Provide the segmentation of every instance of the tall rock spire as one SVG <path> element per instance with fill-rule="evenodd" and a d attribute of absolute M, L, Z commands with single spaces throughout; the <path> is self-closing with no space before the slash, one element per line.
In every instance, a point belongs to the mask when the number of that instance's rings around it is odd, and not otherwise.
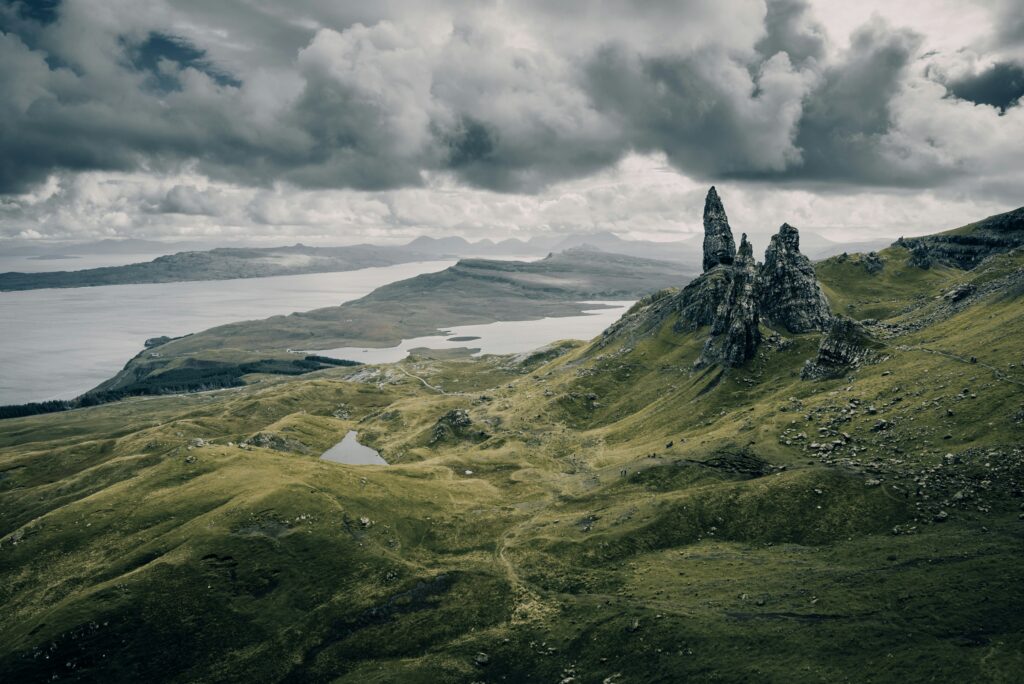
<path fill-rule="evenodd" d="M 757 269 L 751 245 L 743 233 L 736 261 L 729 269 L 723 269 L 729 279 L 728 287 L 717 307 L 709 336 L 696 363 L 697 368 L 716 363 L 729 366 L 738 366 L 754 356 L 760 341 L 757 278 Z"/>
<path fill-rule="evenodd" d="M 808 258 L 799 252 L 799 234 L 797 229 L 784 223 L 772 238 L 759 271 L 761 308 L 762 317 L 771 324 L 785 327 L 790 333 L 803 333 L 817 330 L 822 331 L 828 329 L 832 316 L 827 300 L 816 278 L 814 269 Z"/>
<path fill-rule="evenodd" d="M 704 230 L 703 255 L 703 268 L 705 272 L 720 264 L 728 265 L 733 263 L 736 253 L 736 247 L 723 205 L 713 185 L 706 196 L 703 219 Z"/>

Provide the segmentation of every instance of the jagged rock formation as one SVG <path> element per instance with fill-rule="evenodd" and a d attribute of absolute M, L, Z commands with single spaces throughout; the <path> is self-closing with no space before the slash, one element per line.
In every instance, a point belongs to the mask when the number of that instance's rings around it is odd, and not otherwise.
<path fill-rule="evenodd" d="M 729 277 L 727 292 L 718 304 L 712 325 L 711 334 L 704 346 L 696 366 L 701 367 L 716 363 L 731 366 L 740 365 L 754 355 L 760 340 L 757 290 L 757 267 L 753 257 L 752 247 L 743 234 L 735 261 L 726 272 Z"/>
<path fill-rule="evenodd" d="M 715 188 L 711 187 L 706 197 L 703 218 L 703 223 L 705 232 L 703 246 L 703 269 L 705 273 L 718 265 L 729 265 L 733 263 L 736 253 L 736 247 L 724 208 Z"/>
<path fill-rule="evenodd" d="M 761 319 L 795 333 L 827 329 L 831 320 L 831 313 L 810 261 L 799 252 L 799 233 L 786 223 L 774 238 L 767 252 L 765 264 L 759 267 L 754 259 L 752 246 L 743 234 L 738 252 L 733 251 L 734 242 L 721 200 L 714 188 L 710 188 L 706 199 L 704 218 L 705 232 L 703 260 L 705 271 L 679 292 L 668 290 L 637 303 L 620 321 L 604 332 L 601 347 L 626 336 L 635 339 L 658 330 L 662 322 L 671 315 L 679 316 L 673 328 L 676 333 L 691 333 L 705 327 L 710 327 L 710 333 L 695 364 L 698 368 L 714 364 L 737 367 L 754 356 L 761 341 L 759 323 Z"/>
<path fill-rule="evenodd" d="M 816 357 L 807 361 L 801 373 L 803 379 L 821 379 L 839 377 L 852 368 L 869 359 L 877 345 L 865 329 L 858 322 L 838 314 L 832 320 L 826 335 L 822 338 Z"/>
<path fill-rule="evenodd" d="M 1024 207 L 1012 211 L 990 217 L 969 226 L 942 234 L 915 238 L 901 238 L 894 244 L 911 250 L 910 264 L 923 268 L 929 268 L 934 262 L 967 270 L 972 269 L 988 256 L 1013 250 L 1024 245 Z"/>
<path fill-rule="evenodd" d="M 801 333 L 826 329 L 831 319 L 831 312 L 826 298 L 817 280 L 810 260 L 799 251 L 799 232 L 787 223 L 782 225 L 777 234 L 772 237 L 759 271 L 760 285 L 759 296 L 761 315 L 767 322 L 785 327 L 790 333 Z"/>

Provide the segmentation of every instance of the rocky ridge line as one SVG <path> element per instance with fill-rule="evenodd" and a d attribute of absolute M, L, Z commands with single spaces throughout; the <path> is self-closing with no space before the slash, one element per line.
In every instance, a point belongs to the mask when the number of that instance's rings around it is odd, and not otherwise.
<path fill-rule="evenodd" d="M 1006 252 L 1024 246 L 1024 207 L 1012 211 L 989 217 L 968 227 L 969 231 L 956 232 L 913 238 L 899 238 L 893 245 L 906 248 L 911 251 L 910 264 L 925 269 L 934 264 L 947 265 L 970 271 L 989 256 Z"/>

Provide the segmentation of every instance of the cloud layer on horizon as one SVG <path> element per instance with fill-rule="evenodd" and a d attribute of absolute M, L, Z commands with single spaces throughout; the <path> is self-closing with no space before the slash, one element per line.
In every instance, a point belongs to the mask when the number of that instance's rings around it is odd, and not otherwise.
<path fill-rule="evenodd" d="M 732 181 L 757 205 L 763 195 L 832 197 L 834 207 L 897 191 L 975 208 L 1020 205 L 1024 154 L 1024 35 L 1020 0 L 977 0 L 993 22 L 984 37 L 954 50 L 934 50 L 928 35 L 874 15 L 845 36 L 831 37 L 819 12 L 806 0 L 699 0 L 592 3 L 583 1 L 333 3 L 321 0 L 292 3 L 171 0 L 138 3 L 127 0 L 12 1 L 0 7 L 0 236 L 128 234 L 161 224 L 169 234 L 218 229 L 224 234 L 258 225 L 307 225 L 301 203 L 346 202 L 346 208 L 325 207 L 325 216 L 364 235 L 404 227 L 407 215 L 392 209 L 410 196 L 445 204 L 432 219 L 411 211 L 421 230 L 457 225 L 461 205 L 487 202 L 481 214 L 507 221 L 496 208 L 518 203 L 534 206 L 568 188 L 597 183 L 637 155 L 668 166 L 689 182 Z M 636 201 L 640 224 L 662 214 Z M 593 226 L 612 223 L 599 206 L 589 212 Z M 550 220 L 519 229 L 552 229 Z"/>

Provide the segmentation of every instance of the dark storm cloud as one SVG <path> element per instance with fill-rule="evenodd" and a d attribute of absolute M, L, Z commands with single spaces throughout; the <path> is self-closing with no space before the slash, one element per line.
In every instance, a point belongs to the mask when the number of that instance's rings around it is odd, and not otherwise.
<path fill-rule="evenodd" d="M 181 84 L 176 74 L 182 69 L 191 68 L 202 72 L 209 76 L 220 85 L 240 86 L 241 82 L 210 62 L 204 50 L 198 49 L 186 39 L 160 32 L 150 32 L 144 41 L 136 45 L 125 41 L 124 48 L 133 68 L 138 71 L 149 72 L 149 80 L 155 88 L 162 91 L 181 90 Z"/>
<path fill-rule="evenodd" d="M 0 6 L 0 93 L 0 193 L 24 192 L 56 171 L 112 170 L 169 173 L 187 168 L 220 181 L 266 186 L 282 181 L 303 187 L 373 190 L 422 185 L 426 173 L 447 172 L 468 185 L 504 191 L 538 191 L 552 182 L 584 176 L 612 164 L 631 151 L 663 152 L 676 168 L 697 177 L 917 186 L 941 179 L 950 169 L 894 147 L 893 102 L 903 88 L 920 41 L 916 35 L 875 22 L 858 31 L 838 58 L 804 0 L 608 3 L 598 13 L 590 3 L 343 3 L 313 0 L 301 3 L 170 1 L 150 4 L 116 0 L 69 0 L 62 4 L 21 0 Z M 960 84 L 963 97 L 1008 106 L 1013 80 Z"/>
<path fill-rule="evenodd" d="M 4 0 L 4 2 L 18 17 L 44 24 L 51 23 L 56 20 L 61 0 Z"/>
<path fill-rule="evenodd" d="M 753 81 L 742 66 L 719 54 L 700 54 L 686 59 L 664 58 L 645 59 L 620 48 L 603 48 L 587 68 L 587 89 L 599 109 L 610 112 L 617 118 L 632 146 L 643 151 L 661 150 L 678 167 L 709 177 L 749 170 L 764 172 L 782 170 L 796 155 L 791 139 L 803 93 L 803 80 L 791 71 L 788 59 L 779 56 L 773 63 L 781 79 Z"/>
<path fill-rule="evenodd" d="M 975 75 L 969 75 L 948 83 L 949 91 L 956 97 L 978 104 L 990 105 L 1005 111 L 1009 107 L 1015 104 L 1024 94 L 1024 67 L 1018 64 L 1002 61 Z"/>
<path fill-rule="evenodd" d="M 883 24 L 873 23 L 859 29 L 851 38 L 850 48 L 841 61 L 826 68 L 820 84 L 808 97 L 795 143 L 801 150 L 803 163 L 787 169 L 785 175 L 800 178 L 870 184 L 915 185 L 937 180 L 929 177 L 933 170 L 908 169 L 897 164 L 885 152 L 886 139 L 892 128 L 892 104 L 922 39 L 911 31 L 892 29 Z"/>

